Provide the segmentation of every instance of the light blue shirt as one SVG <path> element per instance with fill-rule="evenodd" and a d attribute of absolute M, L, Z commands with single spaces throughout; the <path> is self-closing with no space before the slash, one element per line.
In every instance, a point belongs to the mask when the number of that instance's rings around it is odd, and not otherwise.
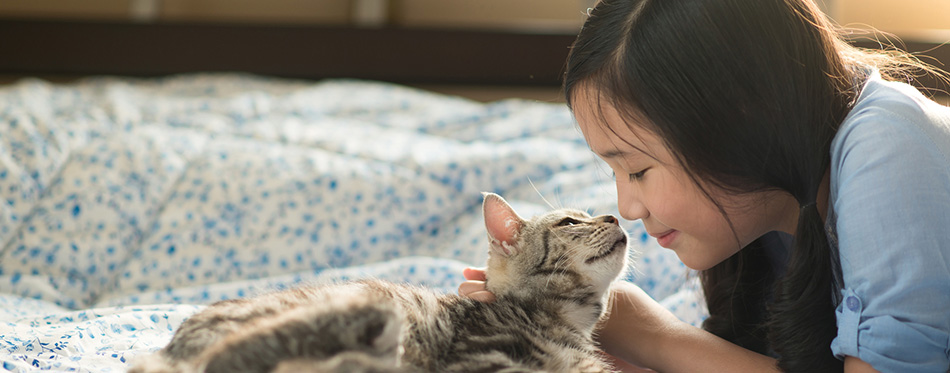
<path fill-rule="evenodd" d="M 866 84 L 856 104 L 841 126 L 831 145 L 830 198 L 827 226 L 830 243 L 837 246 L 841 261 L 842 299 L 836 310 L 838 333 L 830 348 L 837 357 L 855 356 L 883 372 L 947 372 L 950 367 L 950 109 L 933 102 L 907 84 L 883 81 L 875 71 Z"/>

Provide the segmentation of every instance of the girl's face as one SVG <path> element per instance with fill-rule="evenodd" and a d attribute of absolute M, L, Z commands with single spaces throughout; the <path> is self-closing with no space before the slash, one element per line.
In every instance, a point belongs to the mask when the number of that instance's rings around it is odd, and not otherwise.
<path fill-rule="evenodd" d="M 580 85 L 573 101 L 574 114 L 591 150 L 605 161 L 615 174 L 620 214 L 627 220 L 641 219 L 648 233 L 657 239 L 659 244 L 674 251 L 686 266 L 699 270 L 708 269 L 731 256 L 760 236 L 770 231 L 779 230 L 794 233 L 798 215 L 798 204 L 792 196 L 782 191 L 759 192 L 732 196 L 708 185 L 705 189 L 722 206 L 734 225 L 735 234 L 720 210 L 701 190 L 678 163 L 659 137 L 637 125 L 624 120 L 616 109 L 608 105 L 597 106 L 596 92 Z"/>

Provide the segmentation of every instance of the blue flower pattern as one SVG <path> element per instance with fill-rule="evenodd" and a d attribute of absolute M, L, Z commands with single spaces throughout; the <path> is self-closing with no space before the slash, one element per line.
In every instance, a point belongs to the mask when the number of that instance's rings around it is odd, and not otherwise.
<path fill-rule="evenodd" d="M 370 277 L 421 284 L 454 293 L 464 266 L 484 264 L 486 241 L 480 209 L 481 191 L 501 192 L 523 216 L 542 212 L 553 206 L 582 207 L 596 214 L 617 212 L 610 173 L 591 155 L 564 105 L 511 99 L 486 104 L 385 83 L 352 80 L 298 81 L 237 74 L 196 74 L 153 79 L 90 78 L 71 84 L 54 84 L 30 78 L 0 89 L 0 365 L 8 371 L 124 371 L 129 358 L 161 348 L 182 321 L 208 303 L 296 285 Z M 657 247 L 638 222 L 625 223 L 637 252 L 629 277 L 684 320 L 697 324 L 705 317 L 696 278 L 670 252 Z"/>

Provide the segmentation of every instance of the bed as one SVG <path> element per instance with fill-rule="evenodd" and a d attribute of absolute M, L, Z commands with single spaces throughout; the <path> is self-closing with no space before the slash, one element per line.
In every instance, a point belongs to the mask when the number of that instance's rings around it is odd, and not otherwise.
<path fill-rule="evenodd" d="M 611 173 L 588 150 L 565 105 L 513 99 L 484 103 L 392 84 L 365 80 L 333 79 L 316 81 L 221 73 L 180 75 L 147 79 L 93 77 L 66 84 L 26 78 L 0 88 L 0 244 L 0 367 L 17 372 L 40 370 L 96 372 L 122 372 L 133 357 L 152 352 L 166 344 L 179 324 L 208 303 L 296 285 L 370 277 L 420 284 L 454 293 L 464 267 L 483 265 L 487 255 L 480 192 L 502 193 L 523 216 L 558 206 L 578 207 L 596 214 L 617 213 Z M 635 282 L 683 319 L 697 325 L 706 316 L 695 277 L 670 252 L 658 247 L 638 222 L 624 222 L 636 253 L 627 280 Z"/>

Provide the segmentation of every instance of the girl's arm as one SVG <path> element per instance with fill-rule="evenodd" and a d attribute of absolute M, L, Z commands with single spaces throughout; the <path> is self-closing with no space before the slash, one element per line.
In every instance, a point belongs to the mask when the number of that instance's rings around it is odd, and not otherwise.
<path fill-rule="evenodd" d="M 856 357 L 850 356 L 846 356 L 844 362 L 844 369 L 845 373 L 877 373 L 878 371 L 869 364 Z"/>
<path fill-rule="evenodd" d="M 745 349 L 720 338 L 706 331 L 678 320 L 673 314 L 657 303 L 638 287 L 630 283 L 622 282 L 614 286 L 611 312 L 612 316 L 624 315 L 619 317 L 609 317 L 600 329 L 598 339 L 606 352 L 618 358 L 663 372 L 736 372 L 779 372 L 775 359 Z M 854 356 L 846 356 L 844 368 L 845 373 L 874 373 L 879 372 L 869 364 Z"/>
<path fill-rule="evenodd" d="M 683 322 L 647 295 L 642 289 L 631 283 L 621 282 L 614 285 L 610 316 L 601 326 L 598 339 L 607 353 L 630 362 L 662 372 L 737 372 L 777 372 L 776 359 L 747 350 L 718 337 L 706 331 Z"/>

